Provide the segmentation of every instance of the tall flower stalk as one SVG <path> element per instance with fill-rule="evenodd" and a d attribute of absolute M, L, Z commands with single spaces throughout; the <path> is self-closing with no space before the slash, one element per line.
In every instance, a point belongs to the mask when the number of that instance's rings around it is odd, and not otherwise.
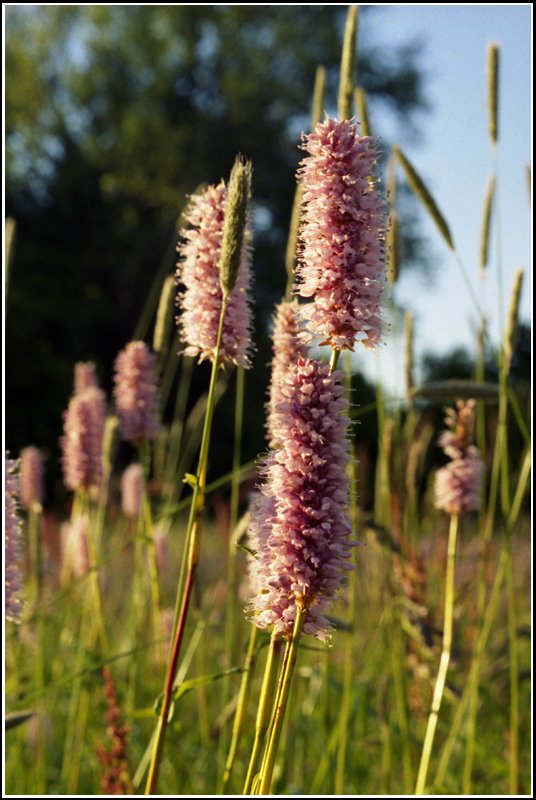
<path fill-rule="evenodd" d="M 268 454 L 264 466 L 266 477 L 260 496 L 252 508 L 253 545 L 257 552 L 250 573 L 254 595 L 250 603 L 252 618 L 258 627 L 271 629 L 273 642 L 279 638 L 287 641 L 277 690 L 271 698 L 274 711 L 258 780 L 259 793 L 269 793 L 273 771 L 300 640 L 302 633 L 311 634 L 324 641 L 328 638 L 330 626 L 324 614 L 331 603 L 349 565 L 351 525 L 347 517 L 348 482 L 345 469 L 348 458 L 348 402 L 342 397 L 344 390 L 340 383 L 341 373 L 331 373 L 329 366 L 300 356 L 281 382 L 282 401 L 274 409 L 272 435 L 278 446 Z"/>
<path fill-rule="evenodd" d="M 202 261 L 202 268 L 206 274 L 215 272 L 221 288 L 221 297 L 216 335 L 204 340 L 203 349 L 192 343 L 200 358 L 212 358 L 212 368 L 198 466 L 193 485 L 193 494 L 186 537 L 187 551 L 185 581 L 177 600 L 178 614 L 172 637 L 173 641 L 169 659 L 160 711 L 154 739 L 145 794 L 152 794 L 156 791 L 160 764 L 173 693 L 174 685 L 196 570 L 199 562 L 201 532 L 204 509 L 208 458 L 218 370 L 226 360 L 235 360 L 240 352 L 244 358 L 249 348 L 249 319 L 241 314 L 231 322 L 240 324 L 230 332 L 225 330 L 227 311 L 236 294 L 245 292 L 244 284 L 238 281 L 244 274 L 243 264 L 249 259 L 245 232 L 251 184 L 251 164 L 237 157 L 230 178 L 227 200 L 223 216 L 211 222 L 212 233 L 218 220 L 220 228 L 219 240 L 215 236 L 210 243 L 210 254 L 213 260 L 208 261 L 201 234 L 198 240 L 199 249 L 189 248 L 184 257 L 195 259 L 196 263 L 189 266 L 196 268 L 198 256 Z M 191 320 L 190 327 L 182 328 L 185 336 L 189 331 L 194 341 L 198 339 L 200 321 Z M 205 296 L 208 309 L 213 307 L 214 295 Z M 194 288 L 200 302 L 199 291 L 200 287 L 196 280 Z M 203 230 L 202 219 L 197 218 L 199 233 Z M 215 283 L 207 281 L 207 289 Z"/>
<path fill-rule="evenodd" d="M 449 429 L 441 435 L 439 442 L 445 453 L 450 459 L 449 463 L 437 472 L 435 486 L 435 501 L 436 507 L 450 514 L 445 587 L 444 619 L 442 652 L 422 751 L 415 792 L 418 796 L 425 791 L 429 764 L 449 665 L 452 641 L 454 602 L 454 581 L 456 548 L 459 516 L 464 513 L 479 510 L 483 471 L 483 465 L 477 449 L 471 443 L 474 422 L 475 400 L 470 400 L 466 402 L 458 401 L 456 409 L 449 409 L 445 420 Z"/>

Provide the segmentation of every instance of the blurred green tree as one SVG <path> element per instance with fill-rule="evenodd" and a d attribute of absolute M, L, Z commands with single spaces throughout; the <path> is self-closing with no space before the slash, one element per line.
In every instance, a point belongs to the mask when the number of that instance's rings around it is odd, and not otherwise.
<path fill-rule="evenodd" d="M 237 152 L 244 152 L 254 163 L 255 282 L 259 349 L 251 400 L 258 413 L 250 421 L 257 434 L 246 440 L 252 454 L 262 447 L 262 417 L 268 355 L 266 337 L 268 313 L 285 286 L 284 253 L 301 130 L 307 130 L 313 79 L 317 63 L 328 67 L 327 109 L 334 111 L 345 6 L 10 6 L 6 11 L 6 211 L 17 220 L 18 232 L 9 297 L 6 352 L 8 444 L 14 452 L 31 441 L 54 450 L 71 384 L 74 360 L 95 359 L 108 389 L 113 357 L 131 336 L 153 282 L 174 269 L 169 241 L 185 198 L 201 182 L 214 182 L 227 175 Z M 380 99 L 399 117 L 402 128 L 412 130 L 418 112 L 426 107 L 418 45 L 373 50 L 360 42 L 358 68 L 359 82 L 368 90 L 372 105 Z M 36 407 L 36 387 L 42 387 Z"/>

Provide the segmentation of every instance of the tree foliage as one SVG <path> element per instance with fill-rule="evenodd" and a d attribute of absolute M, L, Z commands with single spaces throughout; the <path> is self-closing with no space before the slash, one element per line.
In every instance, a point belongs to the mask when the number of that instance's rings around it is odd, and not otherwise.
<path fill-rule="evenodd" d="M 93 358 L 108 377 L 115 354 L 131 337 L 144 302 L 167 250 L 162 276 L 174 269 L 169 247 L 185 197 L 202 182 L 214 182 L 227 175 L 238 151 L 254 163 L 255 285 L 260 341 L 256 375 L 260 417 L 264 390 L 268 309 L 280 298 L 285 284 L 284 251 L 293 194 L 300 131 L 307 129 L 315 67 L 322 62 L 328 69 L 327 109 L 334 111 L 345 6 L 10 6 L 6 13 L 6 208 L 19 225 L 7 317 L 7 406 L 10 445 L 14 450 L 32 440 L 55 448 L 75 360 Z M 358 75 L 374 103 L 380 100 L 390 106 L 404 127 L 413 125 L 417 111 L 425 106 L 416 46 L 370 52 L 365 43 L 359 48 Z M 34 413 L 35 386 L 44 386 L 39 413 Z"/>

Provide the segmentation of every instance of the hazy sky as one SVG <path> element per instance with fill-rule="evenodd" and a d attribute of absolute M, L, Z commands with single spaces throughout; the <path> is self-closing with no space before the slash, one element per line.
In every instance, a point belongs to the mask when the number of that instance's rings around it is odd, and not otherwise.
<path fill-rule="evenodd" d="M 450 226 L 453 237 L 480 302 L 489 320 L 494 342 L 499 338 L 498 270 L 501 265 L 504 288 L 503 316 L 507 314 L 515 270 L 522 266 L 526 271 L 522 300 L 522 318 L 531 319 L 531 219 L 525 168 L 531 159 L 531 5 L 411 5 L 383 6 L 361 20 L 359 35 L 361 42 L 391 44 L 406 42 L 412 38 L 422 38 L 426 45 L 421 63 L 428 75 L 427 92 L 433 110 L 421 120 L 422 139 L 400 138 L 401 146 L 427 183 Z M 423 220 L 437 259 L 432 281 L 409 274 L 402 278 L 396 289 L 397 301 L 415 311 L 418 354 L 427 349 L 442 353 L 459 344 L 472 347 L 476 315 L 454 256 L 447 250 L 435 228 L 423 214 Z M 494 166 L 488 131 L 486 92 L 486 47 L 491 41 L 500 44 L 500 102 L 498 164 L 498 209 L 492 229 L 490 265 L 485 284 L 479 278 L 479 246 L 485 186 Z M 402 347 L 390 336 L 380 356 L 360 354 L 359 361 L 368 373 L 378 374 L 392 387 L 401 385 Z M 373 121 L 376 135 L 383 133 L 393 142 L 398 138 L 391 119 L 377 111 Z"/>

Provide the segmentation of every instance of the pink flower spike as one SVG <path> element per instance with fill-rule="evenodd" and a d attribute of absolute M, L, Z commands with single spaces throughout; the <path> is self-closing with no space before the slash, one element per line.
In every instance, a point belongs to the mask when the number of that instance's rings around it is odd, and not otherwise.
<path fill-rule="evenodd" d="M 64 417 L 64 435 L 60 441 L 63 454 L 62 460 L 65 486 L 72 491 L 82 488 L 99 487 L 102 480 L 102 450 L 106 411 L 105 397 L 101 389 L 89 388 L 72 397 Z"/>
<path fill-rule="evenodd" d="M 137 445 L 150 441 L 156 437 L 161 427 L 159 419 L 159 393 L 157 388 L 156 365 L 155 356 L 143 341 L 134 341 L 129 343 L 116 359 L 114 380 L 115 384 L 114 395 L 117 413 L 119 420 L 121 437 L 125 440 Z"/>
<path fill-rule="evenodd" d="M 351 525 L 347 515 L 348 487 L 346 468 L 349 456 L 348 405 L 340 383 L 342 372 L 330 373 L 328 367 L 317 361 L 300 357 L 282 381 L 282 402 L 275 408 L 273 434 L 279 447 L 269 453 L 265 461 L 266 480 L 261 488 L 262 496 L 252 506 L 252 546 L 257 555 L 249 571 L 257 593 L 250 605 L 255 623 L 262 628 L 272 628 L 283 636 L 291 636 L 298 599 L 307 609 L 304 631 L 324 641 L 328 636 L 329 624 L 324 615 L 349 568 Z"/>
<path fill-rule="evenodd" d="M 135 463 L 127 467 L 122 476 L 121 481 L 121 489 L 122 507 L 124 515 L 130 519 L 136 519 L 140 515 L 145 484 L 143 469 L 142 464 Z"/>
<path fill-rule="evenodd" d="M 79 394 L 89 388 L 99 388 L 99 384 L 96 372 L 95 364 L 92 362 L 76 362 L 74 370 L 74 394 Z"/>
<path fill-rule="evenodd" d="M 62 536 L 63 558 L 67 563 L 75 578 L 80 578 L 90 570 L 90 563 L 89 547 L 90 525 L 88 515 L 83 514 L 75 517 L 69 522 L 62 526 Z"/>
<path fill-rule="evenodd" d="M 21 566 L 22 548 L 21 533 L 22 525 L 19 513 L 19 506 L 18 502 L 19 488 L 18 462 L 5 456 L 5 615 L 7 619 L 19 624 L 22 607 L 22 603 L 19 595 L 22 587 L 22 577 Z"/>
<path fill-rule="evenodd" d="M 484 467 L 477 448 L 471 444 L 475 407 L 475 400 L 469 400 L 465 402 L 458 400 L 456 409 L 448 409 L 445 424 L 451 428 L 440 435 L 439 444 L 452 461 L 437 471 L 435 479 L 435 507 L 450 514 L 459 514 L 479 510 L 481 502 L 482 483 Z"/>
<path fill-rule="evenodd" d="M 185 287 L 177 298 L 182 310 L 177 317 L 181 339 L 187 346 L 184 353 L 200 360 L 213 360 L 223 296 L 220 281 L 219 266 L 227 192 L 227 187 L 223 181 L 216 186 L 211 186 L 202 194 L 192 196 L 185 217 L 190 226 L 182 232 L 182 241 L 177 248 L 180 258 L 177 270 L 177 282 Z M 251 315 L 249 295 L 250 277 L 250 245 L 251 234 L 246 227 L 246 235 L 236 284 L 230 293 L 224 323 L 220 355 L 221 363 L 232 363 L 249 368 L 252 347 L 251 338 Z"/>
<path fill-rule="evenodd" d="M 340 122 L 328 118 L 317 125 L 314 132 L 305 137 L 303 147 L 309 154 L 301 163 L 298 175 L 304 190 L 300 237 L 302 245 L 297 272 L 297 294 L 303 297 L 313 297 L 313 302 L 301 307 L 300 312 L 306 320 L 311 339 L 316 336 L 333 348 L 353 350 L 355 341 L 370 349 L 377 345 L 381 333 L 380 304 L 384 281 L 384 250 L 385 204 L 374 180 L 378 152 L 375 139 L 359 135 L 356 125 L 349 121 Z"/>
<path fill-rule="evenodd" d="M 276 308 L 272 338 L 272 346 L 273 356 L 271 364 L 271 381 L 269 391 L 269 399 L 267 405 L 267 436 L 270 448 L 274 448 L 277 444 L 273 434 L 273 430 L 277 405 L 283 400 L 281 385 L 283 380 L 296 361 L 299 356 L 307 356 L 307 346 L 300 341 L 299 336 L 300 331 L 297 319 L 298 305 L 296 301 L 283 301 Z"/>
<path fill-rule="evenodd" d="M 42 505 L 44 498 L 44 469 L 43 458 L 40 450 L 35 447 L 31 446 L 23 449 L 20 454 L 20 497 L 23 507 L 28 510 Z"/>

